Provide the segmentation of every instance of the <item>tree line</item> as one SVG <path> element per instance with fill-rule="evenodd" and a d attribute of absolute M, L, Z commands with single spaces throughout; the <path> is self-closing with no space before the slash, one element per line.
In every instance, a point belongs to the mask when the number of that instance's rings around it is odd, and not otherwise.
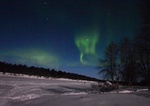
<path fill-rule="evenodd" d="M 53 78 L 65 78 L 79 80 L 85 80 L 94 81 L 98 81 L 98 79 L 89 77 L 84 75 L 75 74 L 75 73 L 64 72 L 60 70 L 58 71 L 54 69 L 50 69 L 52 70 L 48 69 L 35 67 L 34 66 L 28 67 L 29 66 L 18 64 L 20 65 L 7 63 L 3 62 L 0 62 L 0 72 L 4 73 L 3 74 L 7 73 L 11 73 L 15 75 L 18 74 L 23 74 L 31 76 L 32 75 L 42 77 L 42 76 L 46 78 L 52 77 Z"/>
<path fill-rule="evenodd" d="M 132 39 L 124 38 L 121 39 L 119 43 L 116 43 L 112 41 L 109 44 L 106 48 L 105 51 L 105 55 L 103 59 L 100 59 L 98 66 L 99 70 L 99 74 L 103 74 L 104 78 L 106 78 L 112 81 L 112 82 L 116 81 L 117 82 L 122 81 L 126 82 L 127 85 L 132 86 L 133 83 L 140 83 L 144 85 L 148 85 L 150 88 L 150 6 L 149 8 L 150 2 L 146 0 L 142 0 L 139 7 L 140 7 L 141 21 L 141 28 L 136 32 L 136 36 Z"/>

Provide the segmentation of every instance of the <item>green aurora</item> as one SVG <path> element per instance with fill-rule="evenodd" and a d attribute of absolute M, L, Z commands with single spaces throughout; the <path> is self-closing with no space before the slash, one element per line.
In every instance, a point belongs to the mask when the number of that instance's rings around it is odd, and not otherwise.
<path fill-rule="evenodd" d="M 92 64 L 96 59 L 97 55 L 96 50 L 96 44 L 98 43 L 99 39 L 99 31 L 97 30 L 85 30 L 87 31 L 83 31 L 77 34 L 76 33 L 75 39 L 75 43 L 80 52 L 80 62 L 85 65 L 92 65 Z"/>
<path fill-rule="evenodd" d="M 30 66 L 34 65 L 32 66 L 37 66 L 44 67 L 42 66 L 49 68 L 47 67 L 51 67 L 58 68 L 60 64 L 60 62 L 58 56 L 57 56 L 53 53 L 48 52 L 41 49 L 31 49 L 27 48 L 29 49 L 25 49 L 21 50 L 23 49 L 9 51 L 6 53 L 1 53 L 0 55 L 1 59 L 0 57 L 1 60 L 5 60 L 6 59 L 1 57 L 10 57 L 10 61 L 13 57 L 14 59 L 14 60 L 16 63 L 30 65 Z"/>

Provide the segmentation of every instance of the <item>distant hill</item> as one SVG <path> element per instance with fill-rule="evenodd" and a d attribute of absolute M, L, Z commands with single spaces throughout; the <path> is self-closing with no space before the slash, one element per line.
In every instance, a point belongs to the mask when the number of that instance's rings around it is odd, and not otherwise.
<path fill-rule="evenodd" d="M 47 78 L 51 77 L 56 78 L 65 78 L 78 80 L 82 80 L 95 81 L 102 81 L 95 78 L 93 78 L 83 75 L 76 74 L 74 73 L 70 73 L 62 71 L 58 70 L 60 71 L 58 71 L 54 69 L 48 69 L 36 67 L 33 66 L 29 67 L 28 66 L 19 64 L 20 65 L 7 63 L 3 62 L 0 62 L 0 72 L 3 72 L 3 74 L 8 73 L 21 74 L 30 75 L 28 76 L 32 75 L 41 77 L 42 76 Z"/>

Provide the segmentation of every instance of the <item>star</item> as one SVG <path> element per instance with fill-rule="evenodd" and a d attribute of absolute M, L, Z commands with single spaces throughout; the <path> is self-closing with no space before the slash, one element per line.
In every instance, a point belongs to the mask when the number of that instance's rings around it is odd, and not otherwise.
<path fill-rule="evenodd" d="M 47 3 L 48 2 L 44 2 L 45 6 Z"/>

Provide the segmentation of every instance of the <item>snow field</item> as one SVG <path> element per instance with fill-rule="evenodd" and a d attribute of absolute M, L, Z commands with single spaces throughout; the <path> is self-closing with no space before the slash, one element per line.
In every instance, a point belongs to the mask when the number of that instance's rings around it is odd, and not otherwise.
<path fill-rule="evenodd" d="M 108 106 L 117 106 L 115 105 L 122 106 L 129 106 L 133 105 L 140 106 L 150 106 L 150 92 L 146 89 L 137 89 L 136 92 L 134 90 L 130 89 L 123 89 L 116 91 L 104 93 L 91 93 L 95 91 L 91 88 L 92 86 L 90 85 L 94 85 L 98 84 L 96 82 L 88 81 L 75 80 L 63 79 L 56 79 L 52 78 L 48 79 L 44 78 L 38 78 L 26 76 L 26 77 L 17 76 L 5 75 L 0 75 L 0 106 L 78 106 Z"/>

